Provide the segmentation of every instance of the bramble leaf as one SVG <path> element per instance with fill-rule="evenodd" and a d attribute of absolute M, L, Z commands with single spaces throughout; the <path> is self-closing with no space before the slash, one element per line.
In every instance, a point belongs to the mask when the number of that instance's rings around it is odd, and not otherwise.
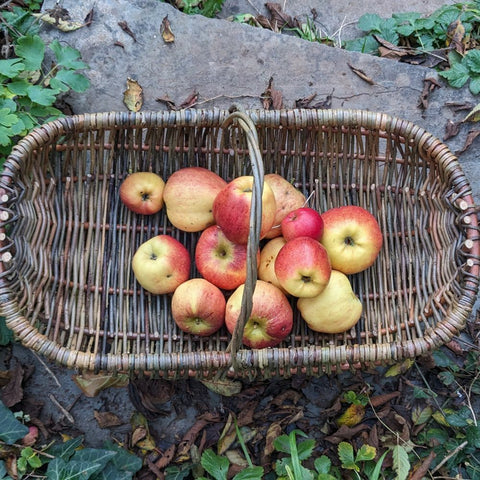
<path fill-rule="evenodd" d="M 396 478 L 398 480 L 405 480 L 408 476 L 410 469 L 410 462 L 408 458 L 408 454 L 404 447 L 399 445 L 395 445 L 392 450 L 393 460 L 393 467 L 397 475 Z"/>
<path fill-rule="evenodd" d="M 368 32 L 372 31 L 376 32 L 380 32 L 383 20 L 378 14 L 366 13 L 359 18 L 357 25 L 358 28 L 363 31 Z"/>
<path fill-rule="evenodd" d="M 447 79 L 450 85 L 455 88 L 460 88 L 468 81 L 469 77 L 469 72 L 466 66 L 462 63 L 456 63 L 449 69 L 445 71 L 440 72 L 439 75 Z"/>
<path fill-rule="evenodd" d="M 352 445 L 346 442 L 340 442 L 338 446 L 338 452 L 339 458 L 342 464 L 342 467 L 346 469 L 358 471 L 360 470 L 358 466 L 355 462 L 353 447 Z"/>
<path fill-rule="evenodd" d="M 214 478 L 220 480 L 226 480 L 229 466 L 229 461 L 226 457 L 218 455 L 211 449 L 208 449 L 203 452 L 201 459 L 201 464 L 206 471 Z"/>

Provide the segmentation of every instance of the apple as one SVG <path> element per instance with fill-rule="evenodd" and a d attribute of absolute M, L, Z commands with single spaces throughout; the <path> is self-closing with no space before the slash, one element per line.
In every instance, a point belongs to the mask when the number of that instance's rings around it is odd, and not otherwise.
<path fill-rule="evenodd" d="M 245 325 L 242 341 L 246 346 L 257 349 L 271 347 L 277 345 L 289 335 L 293 327 L 293 310 L 287 298 L 278 288 L 271 284 L 261 280 L 257 280 L 252 299 L 253 304 L 251 313 Z M 229 332 L 233 333 L 240 314 L 243 293 L 245 286 L 244 284 L 236 289 L 228 299 L 226 305 L 225 323 Z"/>
<path fill-rule="evenodd" d="M 233 290 L 245 282 L 247 273 L 247 245 L 234 243 L 229 240 L 218 225 L 212 225 L 204 230 L 201 234 L 197 242 L 195 249 L 195 260 L 196 266 L 201 276 L 218 287 L 225 290 Z M 257 259 L 257 264 L 260 257 L 260 252 L 258 252 Z"/>
<path fill-rule="evenodd" d="M 310 237 L 298 237 L 286 242 L 277 255 L 274 267 L 277 278 L 281 286 L 290 294 L 297 297 L 313 297 L 321 293 L 328 283 L 330 278 L 331 270 L 331 266 L 326 249 L 317 241 Z"/>
<path fill-rule="evenodd" d="M 171 303 L 171 311 L 173 319 L 179 328 L 185 332 L 200 336 L 207 336 L 211 335 L 220 329 L 224 324 L 226 301 L 222 291 L 217 287 L 203 278 L 194 278 L 184 282 L 178 286 L 172 296 Z"/>
<path fill-rule="evenodd" d="M 276 286 L 285 293 L 287 293 L 280 284 L 275 273 L 275 261 L 279 251 L 285 245 L 286 241 L 282 236 L 270 239 L 263 247 L 260 252 L 260 256 L 258 264 L 258 278 L 264 281 L 266 281 Z"/>
<path fill-rule="evenodd" d="M 214 201 L 213 206 L 213 215 L 217 224 L 221 227 L 226 237 L 233 242 L 239 244 L 246 244 L 248 240 L 250 224 L 250 212 L 253 193 L 253 176 L 241 176 L 235 178 L 228 183 L 226 187 L 219 192 Z M 262 214 L 260 234 L 260 238 L 263 238 L 273 225 L 276 209 L 275 198 L 271 187 L 264 181 L 262 195 Z"/>
<path fill-rule="evenodd" d="M 323 232 L 323 221 L 321 215 L 315 210 L 309 207 L 301 207 L 288 213 L 281 223 L 282 236 L 288 241 L 296 237 L 307 236 L 319 241 L 321 239 Z"/>
<path fill-rule="evenodd" d="M 370 212 L 360 206 L 343 206 L 326 210 L 322 215 L 324 230 L 321 241 L 328 253 L 333 269 L 338 270 L 348 275 L 360 272 L 371 266 L 375 261 L 381 249 L 383 242 L 382 232 L 376 219 Z"/>
<path fill-rule="evenodd" d="M 317 296 L 310 298 L 299 298 L 297 301 L 297 307 L 300 312 L 302 317 L 311 329 L 318 332 L 333 334 L 347 331 L 357 323 L 362 314 L 362 303 L 353 291 L 348 277 L 344 274 L 336 270 L 332 270 L 330 280 L 326 288 Z"/>
<path fill-rule="evenodd" d="M 176 239 L 168 235 L 158 235 L 141 244 L 136 251 L 132 259 L 132 269 L 137 280 L 144 289 L 154 294 L 162 294 L 174 292 L 177 287 L 189 278 L 190 268 L 191 262 L 188 250 Z"/>
<path fill-rule="evenodd" d="M 152 172 L 136 172 L 127 176 L 120 186 L 119 192 L 120 198 L 127 208 L 138 214 L 150 215 L 159 212 L 163 206 L 163 194 L 165 183 L 162 177 Z"/>
<path fill-rule="evenodd" d="M 265 235 L 265 238 L 270 239 L 281 235 L 281 223 L 284 217 L 290 212 L 305 205 L 306 201 L 305 195 L 291 183 L 277 173 L 269 173 L 264 176 L 264 181 L 269 184 L 273 191 L 276 203 L 276 209 L 274 222 L 272 227 L 269 232 Z"/>
<path fill-rule="evenodd" d="M 189 232 L 198 232 L 215 223 L 213 216 L 212 209 L 214 200 L 218 193 L 227 185 L 226 181 L 214 172 L 202 167 L 186 167 L 178 170 L 168 177 L 164 188 L 163 197 L 165 203 L 167 216 L 172 225 L 179 229 Z"/>

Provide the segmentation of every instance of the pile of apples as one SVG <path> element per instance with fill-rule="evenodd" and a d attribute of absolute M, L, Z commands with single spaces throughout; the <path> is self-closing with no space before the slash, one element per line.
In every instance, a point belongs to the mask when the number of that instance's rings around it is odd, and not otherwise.
<path fill-rule="evenodd" d="M 181 330 L 199 336 L 210 336 L 225 325 L 232 334 L 240 313 L 247 268 L 247 246 L 253 185 L 253 176 L 239 176 L 228 182 L 212 171 L 201 167 L 185 167 L 174 172 L 165 182 L 159 175 L 149 172 L 136 172 L 127 176 L 120 186 L 120 198 L 127 208 L 138 214 L 153 214 L 164 208 L 171 224 L 178 229 L 199 234 L 192 259 L 186 247 L 171 235 L 156 235 L 139 246 L 132 259 L 132 269 L 139 284 L 152 294 L 171 294 L 171 311 L 173 319 Z M 345 332 L 355 325 L 362 315 L 362 303 L 354 293 L 348 276 L 369 268 L 375 261 L 382 247 L 383 237 L 376 218 L 362 207 L 350 205 L 330 209 L 322 213 L 306 206 L 306 198 L 295 186 L 276 173 L 265 174 L 262 198 L 261 246 L 257 253 L 258 278 L 253 296 L 252 312 L 244 328 L 243 343 L 251 348 L 265 348 L 277 345 L 291 333 L 293 326 L 292 298 L 304 320 L 312 330 L 329 334 Z M 200 277 L 189 278 L 193 259 Z"/>

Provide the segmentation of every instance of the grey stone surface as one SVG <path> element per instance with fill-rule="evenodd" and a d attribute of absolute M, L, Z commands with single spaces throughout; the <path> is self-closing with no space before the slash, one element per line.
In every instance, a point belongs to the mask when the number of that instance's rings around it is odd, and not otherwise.
<path fill-rule="evenodd" d="M 87 93 L 69 95 L 66 99 L 76 113 L 125 110 L 123 95 L 128 77 L 138 80 L 144 92 L 143 110 L 158 110 L 167 108 L 156 98 L 168 96 L 178 106 L 195 90 L 199 95 L 195 108 L 227 108 L 234 102 L 246 108 L 262 108 L 261 95 L 272 77 L 274 88 L 282 93 L 285 108 L 293 108 L 296 100 L 316 94 L 319 101 L 332 94 L 331 108 L 353 108 L 385 112 L 413 122 L 425 128 L 439 138 L 443 137 L 447 121 L 459 121 L 466 112 L 455 113 L 445 104 L 450 101 L 477 103 L 467 88 L 455 90 L 444 85 L 430 94 L 428 108 L 424 111 L 417 106 L 425 78 L 437 76 L 434 70 L 422 67 L 343 50 L 305 41 L 299 38 L 221 19 L 210 19 L 200 16 L 189 16 L 158 0 L 138 0 L 86 1 L 64 0 L 62 4 L 76 21 L 81 21 L 93 7 L 94 20 L 91 26 L 69 33 L 62 33 L 52 27 L 44 27 L 43 34 L 47 39 L 57 38 L 79 49 L 83 59 L 91 68 L 86 72 L 93 86 Z M 285 2 L 287 13 L 307 11 L 313 7 L 332 12 L 329 18 L 333 24 L 347 14 L 357 18 L 375 4 L 370 1 L 360 7 L 354 2 L 310 2 Z M 476 179 L 475 150 L 471 148 L 461 156 L 464 167 L 471 179 Z M 458 151 L 463 145 L 470 126 L 464 124 L 459 135 L 446 142 L 453 152 Z M 168 16 L 176 42 L 165 44 L 160 33 L 162 20 Z M 441 3 L 416 0 L 407 9 L 418 11 L 433 11 Z M 376 11 L 387 14 L 399 7 L 399 2 L 376 6 Z M 350 65 L 361 70 L 374 81 L 373 86 L 352 72 Z M 126 22 L 136 39 L 120 28 L 118 22 Z M 262 2 L 249 2 L 248 7 L 258 9 Z M 44 9 L 54 7 L 54 0 L 44 2 Z M 232 7 L 224 10 L 224 16 L 235 11 Z M 478 200 L 478 188 L 474 190 Z"/>

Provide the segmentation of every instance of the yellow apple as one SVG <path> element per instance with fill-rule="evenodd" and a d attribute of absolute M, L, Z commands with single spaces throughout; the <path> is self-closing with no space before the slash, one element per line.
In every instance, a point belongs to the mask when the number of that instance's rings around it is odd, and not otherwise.
<path fill-rule="evenodd" d="M 189 278 L 191 261 L 189 253 L 183 244 L 174 238 L 168 235 L 158 235 L 141 244 L 136 251 L 132 259 L 132 269 L 137 280 L 144 289 L 154 294 L 164 294 L 174 292 L 177 287 Z"/>
<path fill-rule="evenodd" d="M 306 201 L 304 194 L 299 190 L 295 186 L 280 175 L 275 173 L 269 173 L 264 176 L 264 179 L 269 185 L 273 191 L 276 203 L 276 211 L 273 225 L 269 232 L 264 237 L 268 239 L 282 235 L 280 224 L 288 213 L 305 205 Z"/>
<path fill-rule="evenodd" d="M 253 176 L 241 176 L 235 178 L 227 184 L 223 190 L 219 192 L 213 204 L 213 214 L 216 222 L 221 228 L 227 238 L 233 242 L 239 244 L 246 244 L 248 240 L 250 224 L 250 214 L 253 191 Z M 264 182 L 262 196 L 262 213 L 260 238 L 263 238 L 273 225 L 276 209 L 275 197 L 271 188 L 268 183 Z"/>
<path fill-rule="evenodd" d="M 243 343 L 252 348 L 262 348 L 271 347 L 277 345 L 289 335 L 293 327 L 293 310 L 287 298 L 278 288 L 271 284 L 261 280 L 257 280 L 252 299 L 253 305 L 251 314 L 245 325 L 243 337 Z M 244 288 L 244 284 L 236 289 L 227 301 L 226 308 L 225 324 L 230 333 L 233 333 L 241 310 L 242 299 Z"/>
<path fill-rule="evenodd" d="M 302 317 L 311 329 L 318 332 L 332 334 L 345 332 L 354 326 L 358 321 L 362 314 L 362 304 L 353 291 L 349 280 L 347 276 L 341 272 L 332 269 L 329 283 L 325 289 L 317 296 L 310 298 L 299 298 L 297 301 L 297 307 L 300 312 Z"/>
<path fill-rule="evenodd" d="M 186 167 L 176 171 L 167 179 L 163 194 L 168 219 L 176 228 L 189 232 L 195 232 L 203 230 L 207 227 L 215 223 L 212 211 L 213 202 L 218 193 L 227 185 L 227 182 L 214 172 L 202 167 Z"/>
<path fill-rule="evenodd" d="M 136 213 L 141 214 L 148 215 L 156 213 L 163 207 L 163 194 L 165 183 L 161 176 L 151 172 L 136 172 L 127 176 L 120 186 L 119 192 L 120 198 L 127 208 Z"/>
<path fill-rule="evenodd" d="M 224 324 L 226 301 L 222 291 L 216 286 L 204 279 L 200 278 L 194 278 L 184 282 L 178 286 L 173 294 L 171 302 L 171 310 L 173 319 L 179 328 L 185 332 L 200 336 L 207 336 L 211 335 L 220 329 Z"/>
<path fill-rule="evenodd" d="M 333 269 L 338 270 L 348 275 L 360 272 L 371 266 L 375 261 L 381 249 L 383 242 L 382 232 L 376 219 L 370 212 L 360 206 L 343 206 L 327 210 L 321 215 L 324 223 L 321 241 L 328 253 Z"/>
<path fill-rule="evenodd" d="M 260 258 L 258 264 L 258 278 L 264 281 L 266 281 L 276 286 L 285 293 L 287 293 L 285 289 L 281 286 L 275 273 L 275 261 L 279 251 L 287 243 L 283 236 L 279 236 L 271 239 L 264 245 L 260 252 Z"/>

